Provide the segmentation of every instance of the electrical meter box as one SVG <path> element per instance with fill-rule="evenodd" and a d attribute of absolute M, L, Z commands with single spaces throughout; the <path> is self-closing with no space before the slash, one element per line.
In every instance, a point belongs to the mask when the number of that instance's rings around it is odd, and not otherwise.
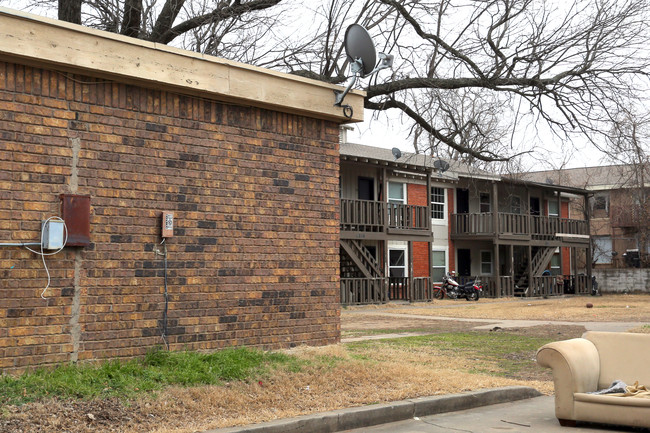
<path fill-rule="evenodd" d="M 162 237 L 164 238 L 173 237 L 174 215 L 172 212 L 162 212 Z"/>
<path fill-rule="evenodd" d="M 43 249 L 52 250 L 57 250 L 63 248 L 64 244 L 64 222 L 59 220 L 49 220 L 42 223 L 42 243 Z"/>

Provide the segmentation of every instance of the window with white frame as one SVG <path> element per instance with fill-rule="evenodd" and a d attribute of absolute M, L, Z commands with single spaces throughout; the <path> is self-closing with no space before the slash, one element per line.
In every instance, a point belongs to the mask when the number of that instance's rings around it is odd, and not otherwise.
<path fill-rule="evenodd" d="M 391 203 L 402 204 L 406 204 L 405 184 L 397 182 L 388 182 L 388 202 Z"/>
<path fill-rule="evenodd" d="M 447 254 L 447 250 L 432 250 L 432 261 L 431 280 L 434 282 L 442 282 L 443 278 L 447 271 L 446 260 Z"/>
<path fill-rule="evenodd" d="M 551 258 L 550 269 L 551 274 L 554 275 L 560 275 L 561 273 L 561 256 L 560 252 L 559 247 Z"/>
<path fill-rule="evenodd" d="M 481 275 L 492 275 L 492 251 L 485 250 L 480 251 Z"/>
<path fill-rule="evenodd" d="M 559 215 L 559 209 L 557 200 L 548 200 L 548 216 L 553 216 L 558 217 Z"/>
<path fill-rule="evenodd" d="M 479 198 L 479 209 L 480 213 L 490 213 L 491 211 L 491 205 L 490 194 L 488 193 L 480 193 Z"/>
<path fill-rule="evenodd" d="M 445 189 L 438 187 L 431 187 L 431 211 L 432 219 L 441 220 L 445 220 L 445 202 L 446 204 L 445 195 Z"/>
<path fill-rule="evenodd" d="M 407 253 L 406 248 L 390 248 L 388 252 L 389 256 L 389 277 L 407 277 Z"/>

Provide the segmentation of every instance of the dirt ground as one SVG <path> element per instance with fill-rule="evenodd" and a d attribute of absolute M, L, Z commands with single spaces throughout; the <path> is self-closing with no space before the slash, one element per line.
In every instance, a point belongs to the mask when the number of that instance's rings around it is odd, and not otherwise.
<path fill-rule="evenodd" d="M 533 353 L 512 353 L 513 360 L 528 362 L 529 366 L 513 377 L 471 372 L 477 361 L 443 351 L 432 345 L 419 350 L 371 348 L 365 354 L 352 353 L 344 343 L 325 347 L 299 347 L 289 352 L 313 362 L 311 366 L 298 373 L 280 372 L 271 377 L 216 386 L 168 389 L 153 398 L 149 396 L 127 402 L 114 399 L 87 401 L 50 400 L 19 406 L 0 407 L 0 432 L 68 432 L 73 433 L 106 432 L 191 433 L 221 427 L 254 423 L 303 414 L 422 396 L 443 394 L 510 385 L 531 386 L 547 394 L 553 392 L 550 371 L 536 367 Z M 476 302 L 442 300 L 427 304 L 371 306 L 346 308 L 341 313 L 342 338 L 371 337 L 388 333 L 429 334 L 457 331 L 484 333 L 503 332 L 560 340 L 579 336 L 586 330 L 580 325 L 557 325 L 503 329 L 472 330 L 479 322 L 411 318 L 407 315 L 502 319 L 517 318 L 569 321 L 633 321 L 650 323 L 650 296 L 613 296 L 539 300 L 514 299 L 500 300 L 482 299 Z M 404 318 L 375 315 L 382 312 L 404 314 Z M 650 332 L 650 326 L 641 326 L 636 332 Z M 585 308 L 586 302 L 593 303 L 593 308 Z M 369 356 L 372 362 L 359 360 Z"/>
<path fill-rule="evenodd" d="M 347 312 L 352 313 L 360 311 L 381 311 L 400 314 L 407 314 L 464 318 L 493 319 L 542 320 L 578 322 L 583 321 L 603 322 L 608 321 L 633 322 L 650 322 L 650 295 L 607 295 L 605 296 L 571 296 L 545 299 L 537 298 L 517 298 L 481 299 L 477 302 L 468 302 L 464 300 L 437 300 L 431 303 L 403 304 L 393 304 L 370 306 L 349 307 L 342 312 L 344 319 Z M 586 308 L 587 304 L 591 304 L 593 308 Z"/>

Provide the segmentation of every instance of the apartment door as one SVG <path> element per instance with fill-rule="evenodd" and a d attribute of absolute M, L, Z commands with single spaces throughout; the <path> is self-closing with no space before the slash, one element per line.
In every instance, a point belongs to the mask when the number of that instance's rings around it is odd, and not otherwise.
<path fill-rule="evenodd" d="M 374 200 L 374 179 L 366 177 L 358 177 L 358 200 Z"/>
<path fill-rule="evenodd" d="M 456 212 L 460 214 L 465 213 L 469 213 L 469 189 L 462 189 L 458 188 L 460 189 L 456 189 Z"/>
<path fill-rule="evenodd" d="M 457 267 L 459 276 L 471 276 L 471 253 L 470 249 L 457 249 Z"/>
<path fill-rule="evenodd" d="M 537 197 L 530 197 L 530 214 L 534 216 L 539 216 L 540 214 L 541 207 L 540 206 L 540 199 Z"/>

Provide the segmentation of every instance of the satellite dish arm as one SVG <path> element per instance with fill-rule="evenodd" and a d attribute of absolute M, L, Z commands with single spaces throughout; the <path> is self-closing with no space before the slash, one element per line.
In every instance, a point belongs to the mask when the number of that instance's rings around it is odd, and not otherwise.
<path fill-rule="evenodd" d="M 352 61 L 350 65 L 351 71 L 354 75 L 353 78 L 343 92 L 335 91 L 336 97 L 334 106 L 342 106 L 343 99 L 344 99 L 351 89 L 357 82 L 360 74 L 363 70 L 363 61 L 359 58 L 357 58 Z"/>
<path fill-rule="evenodd" d="M 354 74 L 354 77 L 343 92 L 335 91 L 336 97 L 334 106 L 342 106 L 343 100 L 358 80 L 363 73 L 364 64 L 361 58 L 357 58 L 350 63 L 351 72 Z M 383 69 L 392 68 L 394 56 L 389 54 L 380 53 L 379 54 L 380 60 L 374 69 L 369 73 L 363 76 L 369 76 Z"/>

